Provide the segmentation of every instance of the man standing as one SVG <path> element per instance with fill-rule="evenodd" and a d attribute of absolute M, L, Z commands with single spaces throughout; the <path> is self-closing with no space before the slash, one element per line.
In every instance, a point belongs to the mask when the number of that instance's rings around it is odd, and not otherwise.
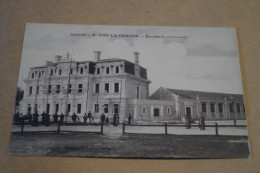
<path fill-rule="evenodd" d="M 203 116 L 201 116 L 201 128 L 199 129 L 204 130 L 205 130 L 205 117 Z"/>
<path fill-rule="evenodd" d="M 50 122 L 50 117 L 49 113 L 46 113 L 45 118 L 45 125 L 48 126 L 49 126 Z"/>
<path fill-rule="evenodd" d="M 44 110 L 42 114 L 41 113 L 42 119 L 41 123 L 44 125 L 45 124 L 46 114 Z"/>
<path fill-rule="evenodd" d="M 131 125 L 131 120 L 132 118 L 130 113 L 129 112 L 128 120 L 128 124 Z"/>
<path fill-rule="evenodd" d="M 93 118 L 90 111 L 89 110 L 88 117 L 91 124 L 91 120 L 93 120 Z"/>
<path fill-rule="evenodd" d="M 29 120 L 29 124 L 32 124 L 32 114 L 29 112 L 27 115 Z"/>
<path fill-rule="evenodd" d="M 105 116 L 103 112 L 101 115 L 101 122 L 104 126 L 105 119 Z"/>
<path fill-rule="evenodd" d="M 38 118 L 39 114 L 38 116 L 38 111 L 36 111 L 33 116 L 33 121 L 32 125 L 34 126 L 38 126 Z"/>
<path fill-rule="evenodd" d="M 83 117 L 84 123 L 85 125 L 87 121 L 87 119 L 88 117 L 86 113 L 85 113 Z"/>
<path fill-rule="evenodd" d="M 56 124 L 58 123 L 58 116 L 57 111 L 53 116 L 53 123 Z"/>
<path fill-rule="evenodd" d="M 76 120 L 78 119 L 79 121 L 79 117 L 74 113 L 72 116 L 73 123 L 76 125 Z"/>
<path fill-rule="evenodd" d="M 106 126 L 109 126 L 109 119 L 110 118 L 106 117 Z"/>
<path fill-rule="evenodd" d="M 63 125 L 64 120 L 64 116 L 63 112 L 60 116 L 60 125 Z"/>

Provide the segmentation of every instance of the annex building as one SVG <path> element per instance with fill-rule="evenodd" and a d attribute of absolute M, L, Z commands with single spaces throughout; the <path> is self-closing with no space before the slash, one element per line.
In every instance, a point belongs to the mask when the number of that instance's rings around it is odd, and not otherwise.
<path fill-rule="evenodd" d="M 64 57 L 56 55 L 54 62 L 47 61 L 45 65 L 31 68 L 27 77 L 24 81 L 26 85 L 24 93 L 24 97 L 20 104 L 20 113 L 25 114 L 29 112 L 34 113 L 36 110 L 40 114 L 44 111 L 52 115 L 56 113 L 60 114 L 63 113 L 66 118 L 75 113 L 80 117 L 90 111 L 94 117 L 100 117 L 100 113 L 104 113 L 106 117 L 112 118 L 114 114 L 119 114 L 120 122 L 127 120 L 128 114 L 132 115 L 133 122 L 146 121 L 150 122 L 173 121 L 185 116 L 190 116 L 196 120 L 202 113 L 208 119 L 230 119 L 234 117 L 238 118 L 245 119 L 243 99 L 243 95 L 204 92 L 179 90 L 160 88 L 150 96 L 149 93 L 149 84 L 152 82 L 147 79 L 147 69 L 139 65 L 139 53 L 134 51 L 134 63 L 128 61 L 123 59 L 101 59 L 101 51 L 94 51 L 94 61 L 84 61 L 78 62 L 72 59 L 69 53 Z"/>

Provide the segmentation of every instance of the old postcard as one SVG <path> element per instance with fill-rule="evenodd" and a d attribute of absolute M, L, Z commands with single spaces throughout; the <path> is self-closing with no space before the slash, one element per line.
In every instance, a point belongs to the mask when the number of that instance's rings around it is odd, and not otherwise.
<path fill-rule="evenodd" d="M 11 140 L 9 151 L 9 155 L 67 156 L 92 157 L 143 158 L 247 158 L 249 154 L 247 126 L 238 51 L 236 32 L 235 28 L 185 27 L 129 26 L 44 24 L 27 23 L 25 32 L 13 119 Z"/>

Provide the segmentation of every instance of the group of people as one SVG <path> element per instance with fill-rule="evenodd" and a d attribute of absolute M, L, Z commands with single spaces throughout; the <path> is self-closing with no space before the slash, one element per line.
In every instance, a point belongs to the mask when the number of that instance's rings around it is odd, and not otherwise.
<path fill-rule="evenodd" d="M 107 118 L 103 112 L 100 117 L 101 124 L 108 126 L 109 126 L 109 120 L 110 122 L 108 115 Z M 119 124 L 119 114 L 117 114 L 115 113 L 113 117 L 113 125 L 116 126 Z"/>
<path fill-rule="evenodd" d="M 89 119 L 90 125 L 91 123 L 94 119 L 90 111 L 89 110 L 88 114 L 86 113 L 84 114 L 83 119 L 85 124 L 86 124 L 88 119 Z"/>
<path fill-rule="evenodd" d="M 205 130 L 205 118 L 202 114 L 199 119 L 199 125 L 198 125 L 200 129 L 201 130 Z M 191 127 L 192 120 L 190 116 L 187 116 L 185 117 L 186 121 L 186 129 L 190 129 Z"/>

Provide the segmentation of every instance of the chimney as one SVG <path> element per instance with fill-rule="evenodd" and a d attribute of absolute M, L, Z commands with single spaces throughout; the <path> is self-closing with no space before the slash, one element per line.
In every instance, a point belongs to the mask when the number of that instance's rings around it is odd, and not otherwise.
<path fill-rule="evenodd" d="M 69 51 L 67 51 L 66 58 L 67 62 L 70 58 Z"/>
<path fill-rule="evenodd" d="M 63 56 L 57 55 L 54 57 L 55 61 L 56 62 L 60 62 L 62 57 Z"/>
<path fill-rule="evenodd" d="M 139 52 L 134 52 L 135 60 L 135 64 L 139 65 Z"/>
<path fill-rule="evenodd" d="M 94 51 L 94 57 L 96 62 L 99 61 L 100 61 L 101 55 L 102 52 L 100 51 Z"/>

